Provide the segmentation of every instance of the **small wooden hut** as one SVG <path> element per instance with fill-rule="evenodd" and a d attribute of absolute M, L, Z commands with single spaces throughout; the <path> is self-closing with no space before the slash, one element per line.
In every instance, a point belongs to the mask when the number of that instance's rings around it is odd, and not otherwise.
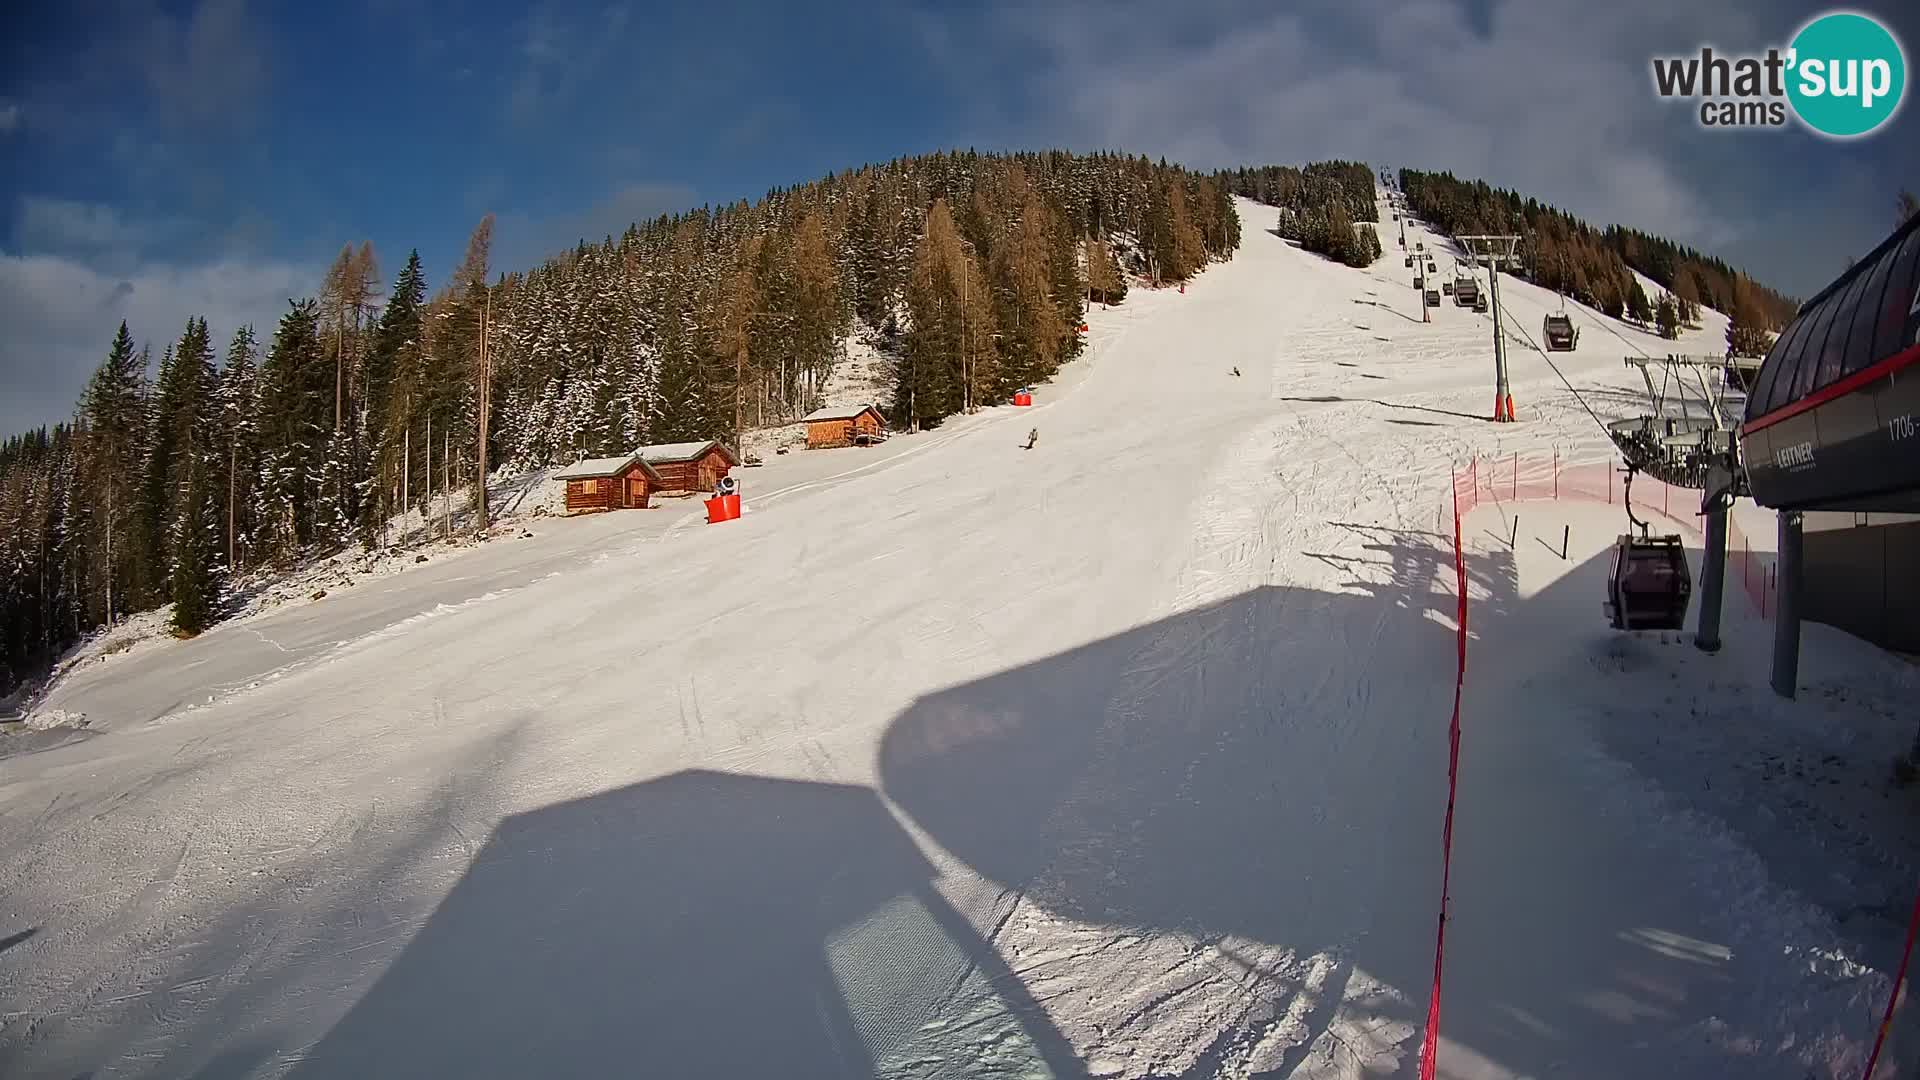
<path fill-rule="evenodd" d="M 884 417 L 871 403 L 852 406 L 822 408 L 803 418 L 807 428 L 807 445 L 809 449 L 830 448 L 870 444 L 884 436 L 886 428 Z"/>
<path fill-rule="evenodd" d="M 638 453 L 624 456 L 581 460 L 556 472 L 554 478 L 566 480 L 565 504 L 567 512 L 573 513 L 647 507 L 651 493 L 664 488 L 661 477 Z"/>
<path fill-rule="evenodd" d="M 732 450 L 716 440 L 642 446 L 637 453 L 661 478 L 661 491 L 713 492 L 718 481 L 739 461 Z"/>

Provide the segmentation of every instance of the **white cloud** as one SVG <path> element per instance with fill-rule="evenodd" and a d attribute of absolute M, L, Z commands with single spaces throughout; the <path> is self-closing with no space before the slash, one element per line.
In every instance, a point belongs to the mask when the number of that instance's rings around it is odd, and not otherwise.
<path fill-rule="evenodd" d="M 9 103 L 0 108 L 0 133 L 9 133 L 20 128 L 22 120 L 21 116 L 22 111 L 18 103 Z"/>
<path fill-rule="evenodd" d="M 1057 12 L 1040 22 L 1040 38 L 1055 59 L 1052 78 L 1036 97 L 1060 104 L 1053 124 L 1101 144 L 1158 152 L 1203 166 L 1339 157 L 1444 169 L 1543 194 L 1577 212 L 1702 240 L 1724 240 L 1732 233 L 1692 178 L 1683 176 L 1661 151 L 1666 118 L 1655 115 L 1650 95 L 1623 101 L 1620 87 L 1641 91 L 1651 41 L 1674 40 L 1675 28 L 1651 4 L 1640 14 L 1589 5 L 1552 5 L 1516 0 L 1497 5 L 1483 34 L 1456 4 L 1351 0 L 1332 12 L 1248 12 L 1175 29 L 1145 17 L 1163 6 L 1126 1 Z M 1723 1 L 1693 6 L 1698 26 L 1713 26 L 1734 40 L 1743 17 Z M 1025 10 L 1012 18 L 1031 32 L 1036 16 Z"/>
<path fill-rule="evenodd" d="M 1595 222 L 1635 225 L 1739 260 L 1767 259 L 1753 268 L 1789 287 L 1814 287 L 1825 278 L 1776 255 L 1769 233 L 1798 223 L 1797 203 L 1827 218 L 1850 212 L 1850 226 L 1817 242 L 1832 247 L 1883 234 L 1882 196 L 1838 210 L 1846 154 L 1896 156 L 1903 132 L 1864 148 L 1806 147 L 1786 133 L 1703 133 L 1683 106 L 1667 107 L 1651 92 L 1649 58 L 1714 42 L 1729 48 L 1770 45 L 1793 28 L 1799 15 L 1783 0 L 1626 1 L 1602 6 L 1571 0 L 1494 0 L 1478 20 L 1456 0 L 1312 0 L 1286 5 L 1198 0 L 1174 7 L 1148 0 L 1074 0 L 1044 9 L 1009 3 L 979 19 L 922 18 L 917 41 L 932 70 L 946 72 L 952 94 L 981 114 L 969 122 L 1002 144 L 1113 148 L 1171 158 L 1202 168 L 1342 158 L 1452 172 L 1537 196 Z M 1788 157 L 1833 166 L 1804 189 L 1773 174 Z M 1045 73 L 1034 80 L 982 81 L 982 64 L 1017 56 L 1022 70 Z"/>
<path fill-rule="evenodd" d="M 575 17 L 570 8 L 560 8 L 568 14 L 556 16 L 553 4 L 544 4 L 529 12 L 520 43 L 521 63 L 511 85 L 507 105 L 507 117 L 516 123 L 531 123 L 555 107 L 565 104 L 592 80 L 614 49 L 620 45 L 631 12 L 626 3 L 616 3 L 600 11 L 597 17 Z"/>
<path fill-rule="evenodd" d="M 39 196 L 28 196 L 21 199 L 15 227 L 16 242 L 26 251 L 71 254 L 110 254 L 137 250 L 150 240 L 153 234 L 152 227 L 128 223 L 116 208 L 100 204 Z"/>
<path fill-rule="evenodd" d="M 154 8 L 144 32 L 132 38 L 155 100 L 170 120 L 191 125 L 243 125 L 257 114 L 269 73 L 270 34 L 248 9 L 247 0 L 203 0 L 182 18 Z"/>
<path fill-rule="evenodd" d="M 276 261 L 223 260 L 202 266 L 141 265 L 124 274 L 105 273 L 66 255 L 0 253 L 0 352 L 0 383 L 9 389 L 0 399 L 0 432 L 10 432 L 68 417 L 89 374 L 104 355 L 120 320 L 126 320 L 137 341 L 152 341 L 156 357 L 166 342 L 178 337 L 190 316 L 206 316 L 217 341 L 222 341 L 241 325 L 253 323 L 264 343 L 290 299 L 311 294 L 317 275 L 309 268 Z"/>

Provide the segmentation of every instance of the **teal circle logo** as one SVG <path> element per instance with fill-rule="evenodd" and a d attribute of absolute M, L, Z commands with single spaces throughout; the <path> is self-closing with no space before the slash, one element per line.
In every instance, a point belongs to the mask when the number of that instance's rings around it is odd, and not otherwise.
<path fill-rule="evenodd" d="M 1871 17 L 1851 12 L 1835 12 L 1818 17 L 1802 28 L 1790 44 L 1787 93 L 1793 108 L 1802 121 L 1816 132 L 1835 138 L 1851 138 L 1871 133 L 1891 119 L 1901 104 L 1905 88 L 1905 57 L 1899 42 L 1883 25 Z"/>

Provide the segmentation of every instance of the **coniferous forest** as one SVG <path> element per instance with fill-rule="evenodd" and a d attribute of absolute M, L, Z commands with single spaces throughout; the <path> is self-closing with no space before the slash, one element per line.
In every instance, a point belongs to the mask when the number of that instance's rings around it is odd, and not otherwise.
<path fill-rule="evenodd" d="M 1367 267 L 1383 253 L 1375 228 L 1378 212 L 1374 173 L 1366 164 L 1335 161 L 1310 164 L 1304 167 L 1271 166 L 1220 173 L 1219 180 L 1229 192 L 1281 209 L 1277 231 L 1283 238 L 1299 242 L 1302 247 L 1355 267 Z"/>
<path fill-rule="evenodd" d="M 1768 342 L 1766 331 L 1781 329 L 1797 311 L 1797 302 L 1756 282 L 1723 261 L 1665 239 L 1616 224 L 1601 230 L 1549 205 L 1485 183 L 1460 180 L 1450 174 L 1401 169 L 1399 176 L 1410 210 L 1449 234 L 1512 234 L 1521 236 L 1522 269 L 1537 283 L 1560 292 L 1609 315 L 1654 325 L 1670 338 L 1679 325 L 1697 323 L 1702 305 L 1729 315 L 1728 352 L 1745 355 L 1762 355 Z M 1666 289 L 1668 296 L 1649 298 L 1631 271 L 1637 271 Z M 1671 300 L 1671 318 L 1663 317 L 1659 302 Z"/>
<path fill-rule="evenodd" d="M 589 240 L 535 268 L 502 271 L 491 264 L 491 217 L 480 221 L 457 268 L 437 283 L 412 253 L 388 277 L 370 243 L 343 248 L 313 297 L 293 299 L 274 327 L 246 328 L 219 342 L 201 317 L 155 341 L 156 328 L 102 327 L 103 357 L 68 422 L 9 438 L 0 449 L 0 687 L 5 694 L 93 627 L 171 602 L 174 632 L 191 636 L 218 619 L 232 578 L 379 541 L 390 517 L 453 487 L 482 492 L 486 472 L 539 468 L 655 442 L 723 438 L 804 416 L 854 333 L 873 341 L 893 363 L 893 400 L 880 403 L 898 429 L 915 430 L 1048 377 L 1079 352 L 1085 305 L 1123 301 L 1129 279 L 1175 284 L 1238 249 L 1241 228 L 1222 178 L 1123 154 L 959 152 L 898 159 L 739 202 L 636 223 L 619 236 Z"/>

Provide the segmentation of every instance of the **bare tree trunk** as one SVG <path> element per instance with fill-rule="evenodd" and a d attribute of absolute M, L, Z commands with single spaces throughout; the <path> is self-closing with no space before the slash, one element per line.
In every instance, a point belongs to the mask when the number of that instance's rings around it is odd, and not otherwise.
<path fill-rule="evenodd" d="M 105 546 L 106 558 L 105 576 L 106 580 L 106 622 L 109 627 L 113 625 L 113 537 L 115 529 L 115 523 L 113 499 L 114 481 L 118 466 L 117 455 L 109 455 L 114 459 L 114 468 L 110 470 L 107 485 L 107 526 Z"/>
<path fill-rule="evenodd" d="M 733 445 L 737 448 L 742 445 L 744 433 L 744 401 L 743 397 L 744 377 L 748 355 L 748 338 L 743 329 L 736 353 L 733 430 L 734 434 Z"/>
<path fill-rule="evenodd" d="M 480 374 L 478 391 L 479 405 L 477 460 L 478 464 L 477 493 L 477 517 L 476 530 L 483 535 L 488 527 L 490 518 L 487 488 L 488 461 L 487 457 L 490 402 L 490 364 L 488 335 L 490 326 L 490 290 L 484 301 L 479 350 L 479 368 Z"/>

